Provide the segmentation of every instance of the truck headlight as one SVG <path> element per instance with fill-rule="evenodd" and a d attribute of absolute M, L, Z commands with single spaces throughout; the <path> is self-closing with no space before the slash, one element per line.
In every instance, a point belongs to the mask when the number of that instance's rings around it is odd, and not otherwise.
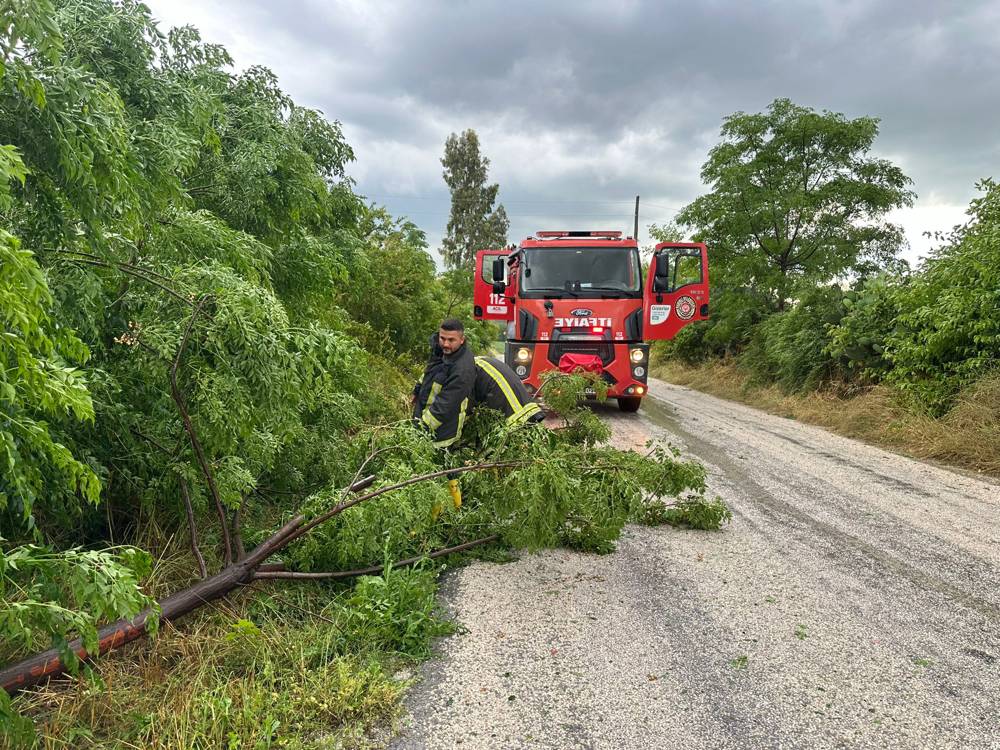
<path fill-rule="evenodd" d="M 525 363 L 531 360 L 532 354 L 531 349 L 524 347 L 522 347 L 517 350 L 516 355 L 516 361 Z"/>
<path fill-rule="evenodd" d="M 645 356 L 645 353 L 643 349 L 636 348 L 631 350 L 630 354 L 631 362 L 636 363 L 642 362 Z"/>

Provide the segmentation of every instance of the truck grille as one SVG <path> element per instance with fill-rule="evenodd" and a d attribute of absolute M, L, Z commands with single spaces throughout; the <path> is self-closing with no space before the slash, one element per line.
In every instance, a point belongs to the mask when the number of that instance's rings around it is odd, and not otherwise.
<path fill-rule="evenodd" d="M 609 341 L 555 341 L 550 344 L 548 350 L 548 361 L 557 367 L 562 356 L 567 353 L 587 354 L 596 355 L 600 357 L 604 366 L 608 366 L 614 359 L 614 344 Z"/>

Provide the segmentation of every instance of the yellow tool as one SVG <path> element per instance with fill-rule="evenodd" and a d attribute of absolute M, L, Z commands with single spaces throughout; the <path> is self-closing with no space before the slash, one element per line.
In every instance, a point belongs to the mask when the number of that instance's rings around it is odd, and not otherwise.
<path fill-rule="evenodd" d="M 455 510 L 460 509 L 462 504 L 462 494 L 457 479 L 452 479 L 448 481 L 448 487 L 451 494 Z"/>

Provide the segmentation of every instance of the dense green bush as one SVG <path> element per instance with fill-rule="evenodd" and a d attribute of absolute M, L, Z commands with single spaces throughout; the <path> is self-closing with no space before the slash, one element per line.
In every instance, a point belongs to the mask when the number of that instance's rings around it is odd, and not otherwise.
<path fill-rule="evenodd" d="M 941 414 L 949 407 L 958 391 L 996 368 L 1000 357 L 1000 185 L 990 179 L 979 184 L 984 194 L 971 202 L 968 223 L 956 229 L 941 248 L 937 249 L 920 270 L 896 295 L 899 311 L 893 331 L 887 340 L 888 358 L 893 365 L 885 378 L 934 414 Z"/>
<path fill-rule="evenodd" d="M 755 381 L 766 383 L 775 382 L 787 390 L 814 388 L 834 374 L 834 362 L 827 351 L 830 327 L 840 321 L 844 313 L 844 292 L 838 285 L 810 289 L 788 310 L 771 315 L 753 329 L 751 340 L 740 362 L 752 375 Z"/>
<path fill-rule="evenodd" d="M 830 329 L 830 340 L 826 351 L 837 363 L 838 368 L 848 377 L 856 377 L 868 382 L 880 382 L 891 367 L 887 354 L 888 339 L 896 329 L 899 310 L 899 292 L 905 280 L 885 274 L 880 274 L 860 282 L 844 296 L 845 315 Z"/>

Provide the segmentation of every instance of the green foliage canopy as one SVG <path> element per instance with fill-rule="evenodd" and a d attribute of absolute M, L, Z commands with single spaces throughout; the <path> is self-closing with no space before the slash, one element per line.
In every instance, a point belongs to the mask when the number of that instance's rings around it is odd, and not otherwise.
<path fill-rule="evenodd" d="M 884 215 L 893 208 L 911 204 L 910 180 L 890 161 L 868 156 L 878 132 L 878 120 L 866 117 L 850 119 L 839 113 L 819 112 L 777 98 L 764 113 L 750 114 L 739 112 L 724 118 L 721 143 L 712 149 L 700 175 L 713 190 L 694 201 L 677 216 L 678 223 L 692 228 L 713 248 L 713 273 L 732 286 L 753 286 L 769 310 L 785 309 L 799 282 L 824 283 L 848 271 L 862 259 L 886 260 L 894 257 L 902 241 L 901 229 L 884 221 Z"/>

